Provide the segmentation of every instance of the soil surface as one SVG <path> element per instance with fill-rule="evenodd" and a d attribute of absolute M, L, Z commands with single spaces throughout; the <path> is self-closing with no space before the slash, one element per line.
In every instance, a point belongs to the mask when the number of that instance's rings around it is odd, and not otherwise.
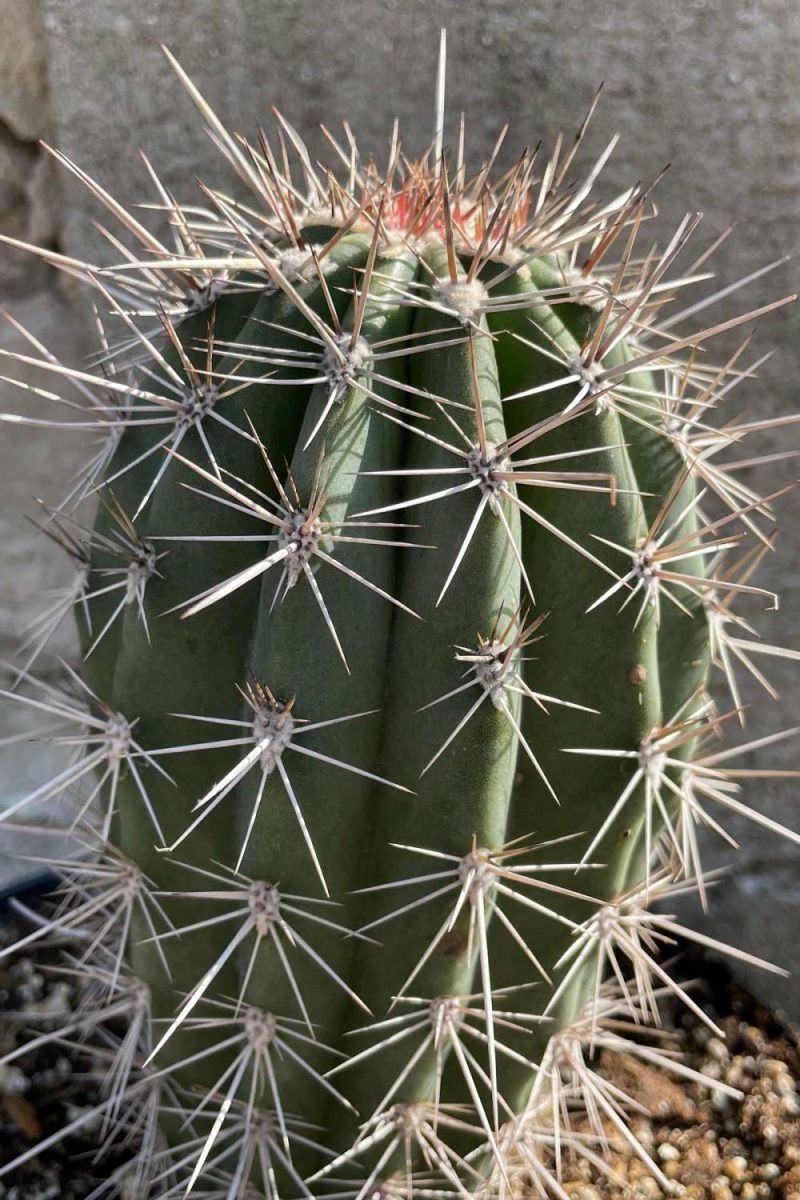
<path fill-rule="evenodd" d="M 605 1053 L 600 1058 L 600 1071 L 652 1115 L 631 1115 L 630 1128 L 676 1187 L 685 1200 L 800 1200 L 800 1049 L 797 1038 L 720 967 L 686 951 L 677 969 L 682 978 L 704 978 L 693 996 L 726 1034 L 724 1040 L 713 1034 L 693 1013 L 675 1013 L 665 1032 L 663 1048 L 678 1047 L 686 1065 L 743 1092 L 742 1100 L 733 1099 L 720 1090 L 672 1078 L 629 1055 Z M 661 1199 L 667 1193 L 623 1142 L 609 1163 L 628 1185 L 615 1186 L 584 1161 L 564 1167 L 564 1188 L 573 1200 Z"/>

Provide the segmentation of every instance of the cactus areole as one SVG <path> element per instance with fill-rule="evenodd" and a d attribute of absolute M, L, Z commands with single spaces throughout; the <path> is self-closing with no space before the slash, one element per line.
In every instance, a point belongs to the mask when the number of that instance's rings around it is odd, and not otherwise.
<path fill-rule="evenodd" d="M 702 886 L 696 828 L 741 802 L 719 740 L 732 724 L 705 693 L 707 672 L 731 659 L 732 599 L 773 597 L 746 580 L 769 543 L 770 501 L 748 490 L 731 467 L 747 422 L 714 443 L 710 432 L 726 393 L 748 375 L 746 357 L 712 368 L 705 341 L 767 310 L 696 326 L 705 274 L 680 258 L 697 221 L 688 217 L 663 249 L 642 248 L 649 193 L 637 187 L 605 207 L 588 195 L 607 153 L 586 169 L 560 146 L 546 164 L 528 153 L 503 174 L 490 160 L 474 173 L 440 141 L 412 162 L 393 139 L 385 172 L 345 144 L 336 173 L 315 165 L 282 117 L 275 140 L 250 147 L 227 133 L 184 77 L 234 175 L 240 201 L 210 190 L 187 210 L 161 189 L 177 250 L 114 205 L 141 252 L 102 272 L 69 266 L 99 288 L 110 337 L 98 371 L 65 369 L 40 348 L 31 362 L 82 406 L 82 425 L 104 435 L 85 482 L 47 523 L 83 573 L 68 601 L 80 625 L 84 661 L 63 694 L 23 673 L 57 726 L 84 748 L 46 794 L 79 788 L 84 802 L 76 835 L 91 842 L 106 891 L 76 865 L 56 924 L 103 928 L 75 953 L 106 984 L 99 1006 L 132 995 L 145 1015 L 115 1061 L 105 1110 L 110 1139 L 134 1122 L 144 1150 L 115 1185 L 152 1197 L 464 1195 L 526 1185 L 539 1195 L 566 1196 L 558 1177 L 564 1155 L 602 1157 L 605 1120 L 632 1141 L 624 1106 L 586 1065 L 607 1021 L 655 1024 L 659 995 L 682 991 L 656 960 L 657 945 L 682 928 L 649 906 L 675 889 Z M 570 1116 L 584 1103 L 594 1134 L 576 1133 Z M 81 517 L 96 491 L 101 499 L 93 529 Z M 665 1189 L 669 1183 L 644 1148 L 634 1147 Z"/>

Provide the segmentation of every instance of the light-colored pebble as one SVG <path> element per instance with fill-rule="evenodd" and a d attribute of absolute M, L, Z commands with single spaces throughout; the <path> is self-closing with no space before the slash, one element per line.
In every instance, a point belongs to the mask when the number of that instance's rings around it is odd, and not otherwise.
<path fill-rule="evenodd" d="M 729 1060 L 730 1056 L 730 1052 L 722 1039 L 716 1036 L 711 1036 L 706 1045 L 706 1052 L 714 1059 L 719 1062 L 724 1062 Z"/>
<path fill-rule="evenodd" d="M 739 1182 L 744 1181 L 748 1173 L 748 1162 L 747 1158 L 741 1155 L 736 1155 L 726 1160 L 723 1170 L 729 1179 Z"/>

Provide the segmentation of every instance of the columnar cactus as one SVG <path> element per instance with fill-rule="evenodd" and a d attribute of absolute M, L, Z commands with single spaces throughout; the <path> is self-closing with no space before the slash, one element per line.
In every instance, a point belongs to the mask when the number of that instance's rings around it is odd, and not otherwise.
<path fill-rule="evenodd" d="M 490 160 L 473 176 L 436 141 L 419 161 L 406 160 L 395 135 L 386 172 L 361 160 L 349 136 L 339 174 L 314 166 L 296 133 L 279 117 L 278 142 L 249 146 L 229 135 L 184 76 L 244 199 L 205 189 L 204 207 L 183 207 L 158 185 L 177 246 L 170 248 L 87 180 L 140 246 L 108 269 L 47 256 L 92 283 L 112 323 L 96 367 L 65 368 L 29 335 L 31 354 L 63 429 L 102 435 L 84 479 L 43 528 L 75 560 L 79 580 L 39 624 L 12 697 L 43 712 L 51 735 L 75 748 L 63 772 L 5 813 L 16 822 L 39 800 L 78 794 L 76 835 L 92 854 L 62 867 L 66 897 L 49 927 L 75 934 L 79 959 L 98 983 L 91 1008 L 53 1036 L 84 1035 L 121 1012 L 131 1024 L 110 1071 L 103 1111 L 109 1140 L 133 1129 L 143 1145 L 135 1164 L 108 1185 L 115 1195 L 233 1197 L 464 1193 L 521 1186 L 563 1198 L 558 1162 L 599 1148 L 572 1130 L 570 1115 L 584 1101 L 601 1148 L 610 1123 L 631 1140 L 622 1102 L 590 1069 L 590 1052 L 612 1017 L 654 1024 L 665 991 L 695 1003 L 655 960 L 656 945 L 683 929 L 651 902 L 703 881 L 696 830 L 744 807 L 721 735 L 730 723 L 704 690 L 711 665 L 725 670 L 741 718 L 734 668 L 777 649 L 748 636 L 732 605 L 749 593 L 770 607 L 775 597 L 747 580 L 771 543 L 772 504 L 745 486 L 728 454 L 764 422 L 712 424 L 729 391 L 752 374 L 741 349 L 716 368 L 701 353 L 707 340 L 784 302 L 697 330 L 690 321 L 715 298 L 679 300 L 708 275 L 679 261 L 698 218 L 686 218 L 664 251 L 638 249 L 650 193 L 637 187 L 601 207 L 588 194 L 608 152 L 576 183 L 574 153 L 558 148 L 544 168 L 528 153 L 495 181 Z M 32 673 L 47 634 L 74 608 L 84 659 L 59 690 Z M 671 1185 L 643 1148 L 634 1147 L 666 1190 Z M 99 496 L 93 529 L 80 514 Z"/>

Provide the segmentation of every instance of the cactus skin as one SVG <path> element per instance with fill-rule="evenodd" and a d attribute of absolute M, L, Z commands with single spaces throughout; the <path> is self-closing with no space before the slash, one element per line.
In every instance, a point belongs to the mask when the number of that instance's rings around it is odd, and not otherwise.
<path fill-rule="evenodd" d="M 683 774 L 712 718 L 702 695 L 712 655 L 703 596 L 720 582 L 709 576 L 693 461 L 670 429 L 665 397 L 681 371 L 702 392 L 679 354 L 647 357 L 621 298 L 634 239 L 629 238 L 620 269 L 574 281 L 575 237 L 548 233 L 525 162 L 496 188 L 469 189 L 428 160 L 398 188 L 376 176 L 321 217 L 279 178 L 258 197 L 273 213 L 258 241 L 241 212 L 215 200 L 235 268 L 208 304 L 138 348 L 140 395 L 126 411 L 91 542 L 90 575 L 102 581 L 115 566 L 109 549 L 122 511 L 156 560 L 139 605 L 97 586 L 82 609 L 83 676 L 99 709 L 121 715 L 134 730 L 107 814 L 108 840 L 145 874 L 159 910 L 156 924 L 134 905 L 120 951 L 127 971 L 147 984 L 155 1033 L 138 1050 L 132 1103 L 166 1075 L 184 1100 L 162 1102 L 163 1153 L 154 1158 L 150 1195 L 262 1196 L 273 1187 L 257 1148 L 267 1146 L 279 1185 L 311 1196 L 341 1176 L 358 1197 L 380 1187 L 403 1194 L 436 1167 L 440 1186 L 455 1191 L 508 1182 L 517 1118 L 539 1129 L 529 1099 L 537 1068 L 588 1013 L 599 1019 L 598 976 L 607 962 L 595 945 L 576 962 L 572 947 L 598 914 L 624 909 L 626 898 L 692 874 L 675 849 Z M 674 522 L 670 539 L 699 552 L 676 568 L 696 581 L 679 608 L 664 581 L 643 584 L 623 556 Z M 593 251 L 636 228 L 645 202 L 637 196 L 586 223 L 576 242 Z M 670 760 L 648 775 L 635 755 L 674 720 L 685 731 Z M 186 435 L 146 423 L 158 396 L 175 406 L 177 379 Z M 626 1015 L 644 1023 L 652 1014 L 647 994 L 632 996 Z M 214 387 L 213 415 L 187 415 Z M 251 185 L 238 150 L 222 137 L 223 150 Z M 647 275 L 639 281 L 638 317 L 646 315 Z M 289 241 L 280 206 L 293 211 Z"/>

